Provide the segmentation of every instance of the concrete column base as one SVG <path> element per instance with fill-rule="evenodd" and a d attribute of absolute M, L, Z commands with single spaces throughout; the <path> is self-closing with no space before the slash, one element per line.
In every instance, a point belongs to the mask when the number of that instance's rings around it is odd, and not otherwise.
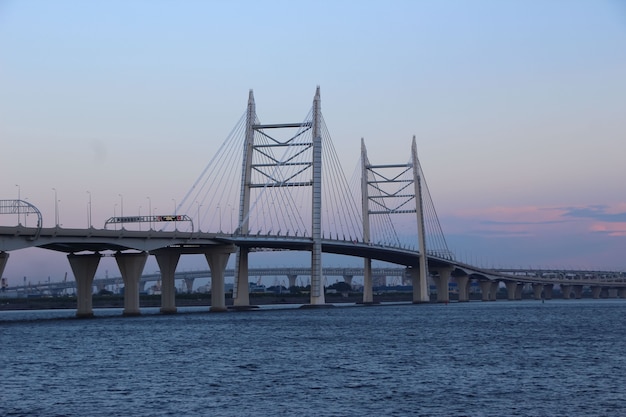
<path fill-rule="evenodd" d="M 413 298 L 412 303 L 417 304 L 426 303 L 430 301 L 430 296 L 428 290 L 428 286 L 427 277 L 420 277 L 420 268 L 410 268 L 409 273 L 411 278 L 413 291 Z"/>
<path fill-rule="evenodd" d="M 175 271 L 180 258 L 180 254 L 177 250 L 166 248 L 153 252 L 158 263 L 161 275 L 161 305 L 160 312 L 166 314 L 172 314 L 177 312 L 177 308 L 175 304 L 175 297 L 176 293 L 175 282 Z"/>
<path fill-rule="evenodd" d="M 499 281 L 492 281 L 491 284 L 490 299 L 488 300 L 492 301 L 496 301 L 497 299 L 497 294 L 499 287 Z"/>
<path fill-rule="evenodd" d="M 437 303 L 449 303 L 449 280 L 452 269 L 448 268 L 439 268 L 441 269 L 432 270 L 439 274 L 433 278 L 435 282 L 437 289 Z"/>
<path fill-rule="evenodd" d="M 233 293 L 233 305 L 239 307 L 250 306 L 249 289 L 248 255 L 248 248 L 239 248 L 236 257 L 235 287 Z M 213 267 L 211 267 L 212 276 L 214 277 L 213 271 Z"/>
<path fill-rule="evenodd" d="M 580 299 L 582 298 L 583 286 L 581 285 L 574 285 L 572 291 L 573 289 L 574 298 L 576 299 Z"/>
<path fill-rule="evenodd" d="M 75 277 L 77 293 L 77 308 L 76 317 L 81 318 L 88 318 L 93 317 L 93 281 L 101 256 L 99 253 L 87 255 L 81 255 L 69 254 L 67 257 Z"/>
<path fill-rule="evenodd" d="M 533 283 L 532 286 L 533 292 L 533 296 L 535 300 L 543 299 L 543 294 L 542 296 L 543 290 L 543 284 L 537 283 Z"/>
<path fill-rule="evenodd" d="M 466 274 L 465 276 L 459 276 L 454 278 L 457 284 L 458 292 L 458 302 L 469 302 L 469 278 Z"/>
<path fill-rule="evenodd" d="M 297 286 L 296 285 L 296 283 L 297 275 L 293 274 L 291 274 L 287 276 L 289 284 L 289 288 Z"/>
<path fill-rule="evenodd" d="M 507 300 L 512 301 L 516 300 L 516 294 L 520 285 L 516 282 L 507 281 L 505 284 L 507 291 Z"/>
<path fill-rule="evenodd" d="M 593 286 L 591 287 L 592 297 L 594 299 L 599 299 L 602 291 L 602 287 L 598 286 Z"/>
<path fill-rule="evenodd" d="M 224 272 L 229 258 L 234 248 L 221 248 L 204 253 L 210 268 L 212 277 L 211 284 L 211 306 L 209 311 L 214 312 L 223 312 L 227 311 L 225 300 Z"/>
<path fill-rule="evenodd" d="M 195 279 L 196 278 L 184 278 L 183 280 L 185 284 L 185 287 L 187 291 L 187 293 L 192 293 L 193 291 L 193 287 Z"/>
<path fill-rule="evenodd" d="M 364 278 L 363 293 L 363 297 L 362 302 L 365 304 L 369 304 L 373 303 L 373 279 L 371 271 L 371 259 L 367 258 L 364 258 Z"/>
<path fill-rule="evenodd" d="M 135 316 L 140 315 L 139 292 L 139 282 L 148 256 L 147 252 L 135 253 L 128 253 L 116 252 L 115 258 L 121 273 L 124 284 L 124 305 L 123 316 Z"/>
<path fill-rule="evenodd" d="M 554 284 L 544 284 L 544 298 L 547 300 L 551 300 L 552 298 L 552 293 Z"/>
<path fill-rule="evenodd" d="M 560 287 L 563 299 L 570 299 L 572 287 L 571 285 L 565 285 L 561 284 Z"/>
<path fill-rule="evenodd" d="M 491 290 L 492 286 L 491 281 L 480 281 L 479 284 L 481 291 L 481 300 L 484 301 L 490 301 L 491 298 L 490 295 Z"/>
<path fill-rule="evenodd" d="M 9 253 L 7 252 L 2 251 L 1 253 L 0 251 L 0 276 L 1 278 L 5 268 L 5 267 L 9 257 Z"/>

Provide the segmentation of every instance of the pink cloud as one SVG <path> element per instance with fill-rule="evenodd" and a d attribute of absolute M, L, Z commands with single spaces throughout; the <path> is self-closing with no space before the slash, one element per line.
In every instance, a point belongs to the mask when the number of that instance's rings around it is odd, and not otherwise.
<path fill-rule="evenodd" d="M 589 230 L 593 232 L 602 233 L 608 236 L 614 236 L 618 237 L 622 236 L 626 236 L 626 222 L 616 223 L 602 222 L 598 222 L 591 225 Z"/>

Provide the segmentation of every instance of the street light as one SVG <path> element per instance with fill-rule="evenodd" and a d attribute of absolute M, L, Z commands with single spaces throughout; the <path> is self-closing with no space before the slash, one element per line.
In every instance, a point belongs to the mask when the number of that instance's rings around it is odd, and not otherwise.
<path fill-rule="evenodd" d="M 122 222 L 121 228 L 124 229 L 124 225 L 123 220 L 124 222 L 123 215 L 123 198 L 122 194 L 118 194 L 120 198 L 121 201 L 120 210 L 121 223 Z"/>
<path fill-rule="evenodd" d="M 172 198 L 172 200 L 174 203 L 174 214 L 175 230 L 177 230 L 177 207 L 176 200 Z"/>
<path fill-rule="evenodd" d="M 92 204 L 91 193 L 90 191 L 86 191 L 86 192 L 89 196 L 88 207 L 88 228 L 91 228 L 92 226 Z"/>
<path fill-rule="evenodd" d="M 149 225 L 151 231 L 152 229 L 152 216 L 153 216 L 151 203 L 151 199 L 148 195 L 148 197 L 146 197 L 149 203 Z"/>
<path fill-rule="evenodd" d="M 18 191 L 17 213 L 18 217 L 18 225 L 21 225 L 20 206 L 20 204 L 21 196 L 20 198 L 21 189 L 19 185 L 17 184 L 14 185 L 18 188 Z"/>
<path fill-rule="evenodd" d="M 52 188 L 53 192 L 54 190 L 55 202 L 55 226 L 57 227 L 59 226 L 59 222 L 58 203 L 58 196 L 56 188 Z"/>

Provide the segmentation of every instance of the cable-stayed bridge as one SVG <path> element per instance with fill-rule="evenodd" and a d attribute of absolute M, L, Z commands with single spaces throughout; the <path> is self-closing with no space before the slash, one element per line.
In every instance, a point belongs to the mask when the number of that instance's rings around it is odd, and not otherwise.
<path fill-rule="evenodd" d="M 549 278 L 541 277 L 531 279 L 476 267 L 456 261 L 448 248 L 418 159 L 415 137 L 407 160 L 392 164 L 375 164 L 369 161 L 364 139 L 361 143 L 360 178 L 351 184 L 345 177 L 321 112 L 321 98 L 318 86 L 310 110 L 301 122 L 263 124 L 257 116 L 254 96 L 250 90 L 246 111 L 172 214 L 142 216 L 114 217 L 106 221 L 104 229 L 67 229 L 59 227 L 42 228 L 41 213 L 32 204 L 19 200 L 0 200 L 0 214 L 17 215 L 18 225 L 0 227 L 0 274 L 4 268 L 10 251 L 30 247 L 38 247 L 67 253 L 77 284 L 78 316 L 93 315 L 91 300 L 95 273 L 102 255 L 113 253 L 121 272 L 125 287 L 124 315 L 139 314 L 139 283 L 147 257 L 154 254 L 160 269 L 162 288 L 162 312 L 175 312 L 175 270 L 182 254 L 204 254 L 212 272 L 211 311 L 225 311 L 224 273 L 230 254 L 235 254 L 233 304 L 235 308 L 250 308 L 248 253 L 261 250 L 308 251 L 311 255 L 310 280 L 310 306 L 325 306 L 322 264 L 322 252 L 363 258 L 364 303 L 373 303 L 372 259 L 405 266 L 413 284 L 413 302 L 429 302 L 427 279 L 430 275 L 437 284 L 439 301 L 448 301 L 448 282 L 452 276 L 459 286 L 460 300 L 468 300 L 468 280 L 479 279 L 486 298 L 494 297 L 499 281 L 504 281 L 512 294 L 520 290 L 522 282 L 533 282 L 542 292 L 544 285 L 554 284 Z M 20 220 L 23 214 L 35 214 L 39 220 L 37 227 L 22 227 Z M 594 280 L 593 284 L 626 288 L 626 283 Z M 149 223 L 149 231 L 139 229 L 141 223 Z"/>

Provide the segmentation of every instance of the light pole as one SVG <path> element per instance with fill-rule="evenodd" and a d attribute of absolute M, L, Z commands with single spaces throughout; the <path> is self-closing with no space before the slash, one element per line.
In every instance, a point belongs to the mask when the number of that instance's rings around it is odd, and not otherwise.
<path fill-rule="evenodd" d="M 92 226 L 92 204 L 91 193 L 90 191 L 86 191 L 86 192 L 89 196 L 88 207 L 88 228 L 91 228 Z"/>
<path fill-rule="evenodd" d="M 151 204 L 151 199 L 148 195 L 148 197 L 146 197 L 149 203 L 149 225 L 151 231 L 152 229 L 152 216 L 153 216 Z"/>
<path fill-rule="evenodd" d="M 175 230 L 177 230 L 177 207 L 176 200 L 172 198 L 172 200 L 174 204 L 174 214 Z"/>
<path fill-rule="evenodd" d="M 121 228 L 124 229 L 123 208 L 123 198 L 122 194 L 118 194 L 120 198 L 120 210 L 121 224 Z"/>
<path fill-rule="evenodd" d="M 118 220 L 116 215 L 116 211 L 117 203 L 115 203 L 114 206 L 114 217 L 113 215 L 114 220 L 115 230 L 117 230 L 117 220 Z"/>
<path fill-rule="evenodd" d="M 53 192 L 54 190 L 55 202 L 55 226 L 57 227 L 59 226 L 59 222 L 58 203 L 58 196 L 56 188 L 52 188 Z"/>
<path fill-rule="evenodd" d="M 20 186 L 17 184 L 15 184 L 18 190 L 18 196 L 17 201 L 18 199 L 17 206 L 18 225 L 18 226 L 21 225 L 20 206 L 21 195 L 20 197 L 21 190 Z"/>

